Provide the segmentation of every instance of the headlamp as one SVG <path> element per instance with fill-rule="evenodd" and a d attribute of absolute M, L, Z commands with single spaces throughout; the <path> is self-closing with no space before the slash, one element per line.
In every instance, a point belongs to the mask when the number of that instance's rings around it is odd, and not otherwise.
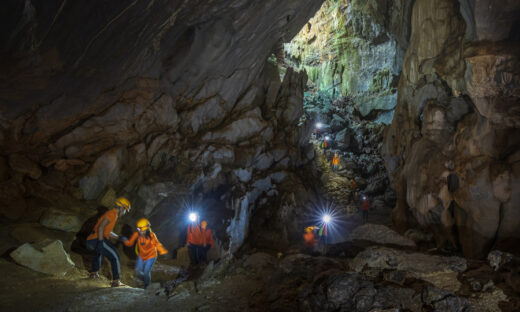
<path fill-rule="evenodd" d="M 331 220 L 331 216 L 328 214 L 323 215 L 323 219 L 322 217 L 324 223 L 329 223 Z"/>

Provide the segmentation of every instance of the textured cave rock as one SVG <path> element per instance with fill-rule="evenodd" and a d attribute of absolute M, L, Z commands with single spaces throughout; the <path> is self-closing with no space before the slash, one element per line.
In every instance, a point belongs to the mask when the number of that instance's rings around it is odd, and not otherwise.
<path fill-rule="evenodd" d="M 202 195 L 201 204 L 219 239 L 236 251 L 247 235 L 247 224 L 256 199 L 284 180 L 271 175 L 302 165 L 312 157 L 306 146 L 310 127 L 297 125 L 300 118 L 305 74 L 287 73 L 282 82 L 275 68 L 265 62 L 276 43 L 289 41 L 319 8 L 322 1 L 118 1 L 105 3 L 56 1 L 13 1 L 2 2 L 0 93 L 0 205 L 2 214 L 14 220 L 24 217 L 29 209 L 26 200 L 33 198 L 66 210 L 74 206 L 90 213 L 111 188 L 119 195 L 128 195 L 134 204 L 133 219 L 146 215 L 169 247 L 176 246 L 181 238 L 171 230 L 183 224 L 184 198 Z M 230 188 L 238 179 L 242 182 L 238 187 Z"/>
<path fill-rule="evenodd" d="M 403 0 L 389 1 L 336 1 L 328 0 L 293 40 L 285 46 L 288 61 L 309 72 L 309 79 L 323 92 L 333 98 L 347 95 L 352 97 L 352 103 L 362 116 L 374 119 L 373 115 L 386 113 L 377 120 L 388 125 L 392 119 L 392 113 L 397 101 L 397 82 L 401 70 L 403 56 L 408 43 L 412 1 Z"/>
<path fill-rule="evenodd" d="M 519 217 L 520 213 L 519 180 L 519 118 L 520 88 L 518 25 L 519 2 L 489 1 L 417 0 L 413 7 L 410 42 L 403 64 L 403 70 L 398 88 L 399 96 L 393 122 L 385 137 L 384 154 L 391 181 L 397 192 L 397 204 L 393 214 L 394 223 L 401 230 L 418 225 L 434 232 L 438 246 L 461 248 L 465 256 L 483 258 L 494 244 L 498 246 L 520 239 Z"/>

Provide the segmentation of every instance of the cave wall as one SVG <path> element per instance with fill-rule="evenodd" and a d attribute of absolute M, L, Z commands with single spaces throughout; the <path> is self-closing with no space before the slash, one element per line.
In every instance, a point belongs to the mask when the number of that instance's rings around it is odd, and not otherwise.
<path fill-rule="evenodd" d="M 38 219 L 40 214 L 34 212 L 40 202 L 66 210 L 76 206 L 82 213 L 90 214 L 94 206 L 118 195 L 126 195 L 135 203 L 133 217 L 147 216 L 172 246 L 178 242 L 173 226 L 182 224 L 186 197 L 199 198 L 193 202 L 204 205 L 219 237 L 231 252 L 239 248 L 248 233 L 247 226 L 255 201 L 284 181 L 285 174 L 314 157 L 307 144 L 310 127 L 298 124 L 302 109 L 303 87 L 307 78 L 303 73 L 288 72 L 282 82 L 275 68 L 265 61 L 276 43 L 289 41 L 319 8 L 322 1 L 204 1 L 131 1 L 89 2 L 12 0 L 1 3 L 0 58 L 0 210 L 3 215 L 13 220 Z"/>
<path fill-rule="evenodd" d="M 378 122 L 390 124 L 397 101 L 397 84 L 401 70 L 403 57 L 408 45 L 410 16 L 413 1 L 405 0 L 382 1 L 334 0 L 327 0 L 317 13 L 291 42 L 285 45 L 287 61 L 307 71 L 310 80 L 315 84 L 316 88 L 324 92 L 333 99 L 343 96 L 351 96 L 354 106 L 363 117 L 374 119 L 379 115 Z"/>
<path fill-rule="evenodd" d="M 467 257 L 483 257 L 492 247 L 505 248 L 520 238 L 519 145 L 520 106 L 519 21 L 520 5 L 518 1 L 466 0 L 416 0 L 413 8 L 410 41 L 403 64 L 403 69 L 398 88 L 398 99 L 393 122 L 385 135 L 384 154 L 391 181 L 397 193 L 397 204 L 393 213 L 394 224 L 401 230 L 415 226 L 426 228 L 434 232 L 439 247 L 460 248 Z"/>

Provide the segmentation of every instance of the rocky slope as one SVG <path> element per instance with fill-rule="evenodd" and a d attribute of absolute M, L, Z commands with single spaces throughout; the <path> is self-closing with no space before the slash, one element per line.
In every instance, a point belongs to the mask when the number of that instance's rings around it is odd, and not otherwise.
<path fill-rule="evenodd" d="M 397 204 L 393 216 L 394 223 L 401 231 L 416 225 L 434 232 L 438 246 L 461 248 L 466 257 L 483 257 L 492 246 L 514 246 L 520 237 L 519 217 L 520 209 L 519 124 L 520 82 L 518 17 L 520 5 L 517 1 L 492 1 L 416 0 L 413 8 L 410 44 L 403 63 L 403 70 L 398 89 L 398 100 L 392 125 L 385 135 L 384 155 L 391 181 L 397 192 Z"/>
<path fill-rule="evenodd" d="M 196 209 L 210 222 L 225 250 L 235 251 L 247 236 L 251 212 L 259 198 L 276 194 L 276 187 L 290 175 L 290 171 L 313 158 L 312 149 L 307 145 L 308 127 L 297 124 L 302 112 L 302 96 L 306 75 L 289 71 L 281 82 L 275 67 L 265 62 L 276 43 L 289 41 L 319 8 L 321 1 L 199 1 L 120 1 L 100 4 L 96 3 L 9 1 L 2 3 L 0 94 L 0 205 L 2 214 L 12 220 L 37 223 L 45 210 L 52 207 L 88 216 L 93 215 L 97 204 L 110 205 L 115 195 L 127 195 L 134 204 L 134 211 L 127 223 L 143 215 L 150 218 L 155 229 L 171 249 L 181 244 L 187 209 Z"/>

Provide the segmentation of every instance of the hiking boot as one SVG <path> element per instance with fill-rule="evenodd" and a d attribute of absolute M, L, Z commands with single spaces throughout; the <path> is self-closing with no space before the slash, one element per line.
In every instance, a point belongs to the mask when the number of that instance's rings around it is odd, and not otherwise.
<path fill-rule="evenodd" d="M 92 279 L 99 279 L 100 277 L 98 273 L 99 272 L 92 272 L 89 274 L 89 278 Z"/>
<path fill-rule="evenodd" d="M 121 282 L 119 281 L 121 280 L 115 280 L 111 283 L 111 287 L 118 287 L 127 286 Z"/>

